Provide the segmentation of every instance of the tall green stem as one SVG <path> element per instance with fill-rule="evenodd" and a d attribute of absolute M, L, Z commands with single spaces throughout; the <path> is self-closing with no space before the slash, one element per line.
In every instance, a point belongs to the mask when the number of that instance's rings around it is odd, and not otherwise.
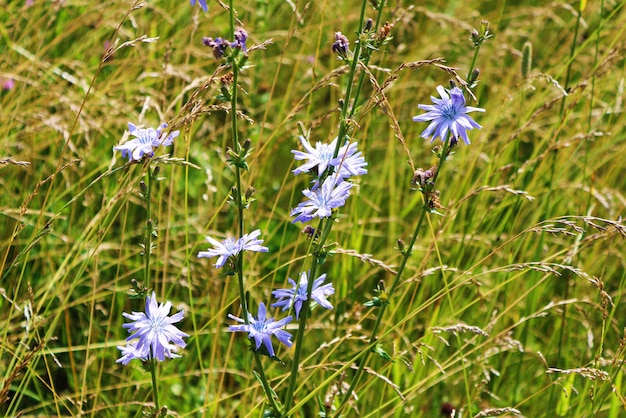
<path fill-rule="evenodd" d="M 144 281 L 143 288 L 149 288 L 150 276 L 150 262 L 152 247 L 152 237 L 154 230 L 154 225 L 151 216 L 151 203 L 152 179 L 151 167 L 148 164 L 148 168 L 146 178 L 146 188 L 144 197 L 146 204 L 146 232 L 144 242 Z"/>
<path fill-rule="evenodd" d="M 365 79 L 366 74 L 364 71 L 360 73 L 358 82 L 357 83 L 357 87 L 355 91 L 354 102 L 349 115 L 350 119 L 354 116 L 357 106 L 359 98 L 360 93 Z M 380 24 L 382 17 L 382 11 L 387 0 L 381 0 L 378 6 L 378 12 L 375 25 L 373 27 L 373 31 L 376 32 Z M 365 10 L 365 1 L 362 6 L 359 25 L 359 36 L 361 36 L 363 31 L 363 25 L 365 21 Z M 367 67 L 372 54 L 371 50 L 366 53 L 363 61 L 363 65 Z M 359 44 L 362 42 L 360 40 Z"/>
<path fill-rule="evenodd" d="M 417 238 L 427 214 L 431 211 L 425 200 L 421 213 L 415 229 L 408 245 L 403 251 L 403 257 L 400 265 L 392 283 L 387 293 L 387 300 L 390 300 L 398 284 L 410 257 Z M 341 403 L 336 411 L 335 416 L 338 416 L 347 403 L 356 387 L 363 373 L 363 371 L 371 353 L 367 352 L 360 361 L 357 371 L 347 391 L 344 395 Z M 379 308 L 377 317 L 371 331 L 368 347 L 372 347 L 376 340 L 379 328 L 388 305 L 387 303 L 383 303 Z M 449 145 L 449 141 L 445 141 L 440 157 L 438 167 L 432 180 L 434 186 L 442 168 L 450 149 Z"/>
<path fill-rule="evenodd" d="M 314 283 L 319 267 L 322 263 L 321 254 L 332 227 L 332 219 L 326 222 L 320 220 L 317 231 L 322 231 L 312 253 L 313 257 L 312 266 L 308 273 L 307 294 L 308 296 L 300 310 L 299 324 L 295 340 L 295 347 L 288 387 L 284 402 L 284 415 L 290 410 L 293 400 L 298 374 L 306 325 L 309 314 L 310 301 Z M 358 33 L 360 40 L 356 44 L 351 60 L 350 70 L 348 75 L 346 89 L 341 110 L 340 120 L 336 146 L 333 154 L 336 158 L 343 143 L 348 129 L 348 115 L 354 80 L 360 57 L 364 40 L 361 36 L 363 32 L 367 0 L 363 0 L 361 8 Z M 334 172 L 330 166 L 318 179 L 319 185 Z M 356 96 L 361 88 L 360 83 L 356 89 Z M 355 105 L 352 109 L 351 117 L 354 112 Z"/>
<path fill-rule="evenodd" d="M 308 296 L 300 310 L 299 325 L 296 337 L 294 354 L 288 387 L 284 403 L 284 414 L 288 412 L 293 402 L 293 396 L 297 380 L 303 341 L 308 317 L 311 298 Z M 321 250 L 330 230 L 329 224 L 332 224 L 332 221 L 325 222 L 322 218 L 318 225 L 318 231 L 324 228 L 324 233 L 320 238 L 318 244 L 313 252 L 313 260 L 311 268 L 308 274 L 307 292 L 307 296 L 312 295 L 313 284 L 316 277 L 318 268 L 323 263 L 319 256 Z"/>
<path fill-rule="evenodd" d="M 332 228 L 333 222 L 332 218 L 320 221 L 316 230 L 321 232 L 316 246 L 311 246 L 308 253 L 313 255 L 312 265 L 308 273 L 307 292 L 308 296 L 300 310 L 299 325 L 295 340 L 294 356 L 287 390 L 284 402 L 284 412 L 283 417 L 287 415 L 292 406 L 298 374 L 310 304 L 313 285 L 324 257 L 323 253 L 325 244 Z M 354 82 L 361 55 L 364 50 L 363 46 L 367 40 L 364 34 L 365 14 L 368 0 L 363 0 L 361 7 L 358 31 L 359 39 L 352 54 L 346 88 L 341 109 L 337 141 L 333 156 L 336 158 L 348 132 L 349 119 L 354 116 L 358 98 L 363 82 L 364 72 L 361 76 L 355 88 L 354 97 L 355 102 L 350 110 Z M 333 174 L 333 167 L 329 167 L 318 179 L 320 185 L 325 179 Z M 381 11 L 385 2 L 383 0 L 379 5 L 376 27 L 373 29 L 376 30 L 381 18 Z M 371 53 L 364 54 L 364 65 L 368 64 Z"/>
<path fill-rule="evenodd" d="M 232 59 L 232 75 L 233 73 L 232 88 L 230 93 L 231 109 L 231 119 L 232 145 L 234 153 L 239 155 L 241 151 L 241 146 L 239 143 L 237 110 L 238 92 L 238 81 L 240 69 L 238 58 Z M 237 207 L 238 213 L 238 235 L 240 239 L 244 234 L 244 208 L 241 174 L 242 168 L 235 164 L 235 169 L 236 185 L 233 191 L 233 198 Z M 243 272 L 243 251 L 237 258 L 237 269 L 238 287 L 243 319 L 246 325 L 250 325 L 249 314 L 249 310 L 245 294 L 245 284 Z M 254 359 L 260 380 L 269 401 L 274 411 L 280 412 L 280 407 L 272 395 L 273 391 L 265 374 L 261 359 L 258 353 L 254 352 Z M 234 0 L 229 0 L 230 39 L 234 39 L 235 35 L 235 21 Z"/>
<path fill-rule="evenodd" d="M 237 155 L 240 151 L 240 145 L 238 141 L 238 128 L 236 111 L 237 107 L 237 83 L 239 70 L 237 62 L 233 62 L 233 80 L 231 96 L 231 114 L 233 145 L 233 150 Z M 235 190 L 232 191 L 232 196 L 237 206 L 238 214 L 238 235 L 240 239 L 244 234 L 244 208 L 242 200 L 242 194 L 241 169 L 238 165 L 234 165 L 236 182 Z M 243 252 L 237 257 L 237 273 L 240 298 L 245 324 L 249 324 L 247 302 L 245 296 L 245 290 L 243 272 Z"/>
<path fill-rule="evenodd" d="M 152 380 L 152 384 L 153 398 L 155 406 L 155 410 L 158 411 L 160 408 L 160 404 L 159 399 L 158 392 L 157 365 L 157 361 L 152 355 L 150 361 L 151 362 L 150 367 L 151 376 Z"/>

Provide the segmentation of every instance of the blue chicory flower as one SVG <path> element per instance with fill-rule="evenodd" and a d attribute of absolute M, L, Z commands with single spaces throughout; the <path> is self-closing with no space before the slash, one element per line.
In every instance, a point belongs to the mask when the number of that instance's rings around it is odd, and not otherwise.
<path fill-rule="evenodd" d="M 153 357 L 162 362 L 166 357 L 170 358 L 181 357 L 175 353 L 179 347 L 185 348 L 186 344 L 182 338 L 190 336 L 172 325 L 183 319 L 184 314 L 182 310 L 169 317 L 169 313 L 172 305 L 168 300 L 165 304 L 157 304 L 155 292 L 146 297 L 145 312 L 133 312 L 129 314 L 124 312 L 123 316 L 134 322 L 122 324 L 131 334 L 126 340 L 128 345 L 116 347 L 122 352 L 122 357 L 116 361 L 125 365 L 134 359 L 146 360 Z"/>
<path fill-rule="evenodd" d="M 122 352 L 122 357 L 117 360 L 116 359 L 116 363 L 120 363 L 123 365 L 127 365 L 130 361 L 134 359 L 138 359 L 144 361 L 148 359 L 148 354 L 138 350 L 137 345 L 137 340 L 133 341 L 127 342 L 125 346 L 116 346 Z"/>
<path fill-rule="evenodd" d="M 260 245 L 264 242 L 258 238 L 261 233 L 261 231 L 257 229 L 249 234 L 244 234 L 240 239 L 231 238 L 227 238 L 221 242 L 211 237 L 206 237 L 206 240 L 215 247 L 206 251 L 200 251 L 197 256 L 200 258 L 211 258 L 217 256 L 219 257 L 215 265 L 216 268 L 220 268 L 224 266 L 228 258 L 236 256 L 244 250 L 256 252 L 268 252 L 268 248 Z"/>
<path fill-rule="evenodd" d="M 291 216 L 297 216 L 291 223 L 302 222 L 307 222 L 316 217 L 321 218 L 326 218 L 331 216 L 333 209 L 343 206 L 350 194 L 350 188 L 354 185 L 346 181 L 338 180 L 332 175 L 325 179 L 321 186 L 313 190 L 306 189 L 301 192 L 308 199 L 301 203 L 291 211 Z"/>
<path fill-rule="evenodd" d="M 206 0 L 198 0 L 198 3 L 200 6 L 204 11 L 204 12 L 208 12 L 208 8 Z M 190 2 L 191 6 L 195 6 L 196 2 L 196 0 L 190 0 Z"/>
<path fill-rule="evenodd" d="M 288 316 L 276 322 L 273 318 L 267 318 L 266 309 L 265 305 L 261 302 L 258 308 L 258 314 L 256 318 L 248 312 L 249 324 L 245 324 L 244 320 L 231 314 L 228 315 L 229 318 L 243 324 L 244 325 L 233 325 L 229 326 L 229 331 L 234 332 L 248 332 L 248 337 L 255 340 L 255 349 L 258 350 L 263 343 L 271 357 L 276 356 L 270 339 L 273 334 L 280 342 L 289 347 L 294 343 L 291 341 L 292 335 L 282 328 L 292 320 L 292 316 Z"/>
<path fill-rule="evenodd" d="M 445 143 L 450 132 L 454 139 L 462 138 L 467 145 L 471 144 L 466 131 L 476 128 L 479 129 L 482 127 L 466 114 L 474 111 L 485 112 L 485 109 L 468 106 L 465 106 L 466 102 L 462 91 L 458 86 L 449 90 L 439 85 L 437 89 L 442 99 L 431 97 L 433 105 L 418 105 L 418 108 L 428 111 L 427 113 L 413 117 L 413 122 L 423 122 L 430 121 L 430 125 L 424 130 L 420 136 L 424 138 L 432 137 L 431 142 L 438 137 Z"/>
<path fill-rule="evenodd" d="M 357 150 L 358 142 L 351 142 L 346 144 L 339 148 L 338 157 L 332 158 L 337 144 L 337 137 L 329 145 L 316 141 L 315 149 L 304 136 L 299 137 L 305 151 L 292 150 L 295 160 L 307 160 L 304 164 L 293 170 L 294 175 L 313 171 L 317 176 L 321 176 L 329 166 L 338 168 L 338 172 L 336 176 L 340 179 L 346 179 L 355 175 L 362 175 L 367 173 L 367 164 L 361 152 Z"/>
<path fill-rule="evenodd" d="M 280 289 L 272 291 L 273 296 L 279 300 L 270 306 L 274 307 L 282 307 L 284 311 L 289 309 L 293 306 L 297 319 L 299 319 L 299 315 L 303 302 L 307 300 L 308 275 L 307 272 L 302 272 L 300 276 L 300 281 L 297 283 L 289 277 L 288 280 L 292 286 L 292 289 Z M 326 278 L 326 274 L 322 274 L 313 282 L 311 295 L 311 299 L 321 306 L 326 309 L 334 309 L 331 303 L 327 300 L 327 296 L 333 295 L 335 291 L 331 283 L 322 285 Z"/>
<path fill-rule="evenodd" d="M 150 157 L 154 155 L 154 149 L 160 146 L 168 146 L 172 145 L 174 139 L 179 135 L 180 131 L 172 131 L 167 137 L 163 137 L 163 131 L 168 125 L 165 123 L 161 124 L 156 130 L 151 128 L 145 129 L 137 128 L 133 123 L 128 123 L 130 133 L 134 138 L 120 145 L 113 148 L 116 151 L 120 151 L 123 157 L 129 159 L 129 161 L 140 161 L 145 155 Z"/>

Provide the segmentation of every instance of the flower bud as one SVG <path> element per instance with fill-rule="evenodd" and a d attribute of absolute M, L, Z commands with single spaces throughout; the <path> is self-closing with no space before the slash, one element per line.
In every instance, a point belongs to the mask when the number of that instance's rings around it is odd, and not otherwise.
<path fill-rule="evenodd" d="M 208 37 L 203 37 L 202 41 L 203 45 L 211 48 L 214 56 L 217 60 L 221 59 L 229 45 L 230 44 L 220 37 L 215 39 Z"/>
<path fill-rule="evenodd" d="M 368 18 L 365 23 L 364 32 L 368 32 L 372 29 L 373 25 L 373 20 L 370 18 Z"/>
<path fill-rule="evenodd" d="M 235 30 L 234 36 L 235 40 L 231 45 L 234 49 L 238 47 L 242 49 L 244 53 L 247 52 L 246 43 L 248 36 L 247 32 L 242 28 L 237 28 L 239 29 Z"/>
<path fill-rule="evenodd" d="M 335 41 L 332 46 L 332 51 L 336 54 L 343 59 L 347 58 L 349 53 L 349 41 L 347 37 L 340 32 L 335 32 Z"/>

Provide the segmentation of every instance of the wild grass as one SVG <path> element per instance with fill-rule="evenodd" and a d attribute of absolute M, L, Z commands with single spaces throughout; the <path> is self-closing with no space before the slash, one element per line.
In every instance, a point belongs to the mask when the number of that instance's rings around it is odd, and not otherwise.
<path fill-rule="evenodd" d="M 414 170 L 433 166 L 432 144 L 418 137 L 426 125 L 410 121 L 439 85 L 448 85 L 452 68 L 464 79 L 473 57 L 469 32 L 487 18 L 495 35 L 479 52 L 480 82 L 473 92 L 486 112 L 475 117 L 484 129 L 471 131 L 472 145 L 460 145 L 438 180 L 442 216 L 429 213 L 379 329 L 378 342 L 391 359 L 372 354 L 343 415 L 369 417 L 434 416 L 618 417 L 626 413 L 623 364 L 626 352 L 626 228 L 622 218 L 626 206 L 624 90 L 625 21 L 622 1 L 551 3 L 535 0 L 486 2 L 433 1 L 422 4 L 389 2 L 382 18 L 392 24 L 390 43 L 372 56 L 352 133 L 369 164 L 333 229 L 330 240 L 337 244 L 323 266 L 335 288 L 332 312 L 316 308 L 309 320 L 294 402 L 297 416 L 312 416 L 340 399 L 356 372 L 377 312 L 363 305 L 382 283 L 389 286 L 401 261 L 397 239 L 409 242 L 422 206 L 422 194 L 410 189 Z M 122 313 L 141 310 L 142 302 L 128 298 L 132 279 L 144 279 L 145 203 L 138 194 L 148 163 L 130 165 L 111 149 L 124 136 L 128 122 L 152 128 L 164 121 L 182 132 L 172 148 L 160 150 L 193 165 L 161 165 L 162 180 L 154 184 L 150 210 L 158 233 L 150 266 L 150 283 L 159 297 L 186 311 L 181 328 L 191 336 L 181 357 L 160 364 L 160 402 L 177 416 L 262 416 L 266 401 L 244 335 L 227 332 L 228 313 L 238 314 L 240 301 L 236 280 L 195 255 L 206 248 L 205 236 L 222 237 L 237 234 L 237 209 L 226 202 L 236 177 L 226 161 L 231 139 L 229 106 L 218 100 L 222 70 L 200 38 L 228 35 L 228 12 L 220 2 L 210 2 L 208 14 L 184 1 L 147 2 L 136 9 L 128 2 L 77 2 L 5 2 L 0 13 L 0 79 L 15 81 L 12 88 L 0 91 L 1 174 L 0 221 L 0 410 L 7 416 L 138 416 L 152 401 L 149 375 L 137 364 L 115 364 L 126 335 Z M 290 210 L 298 204 L 309 179 L 292 176 L 299 124 L 312 132 L 312 139 L 326 142 L 336 136 L 346 68 L 330 50 L 335 30 L 354 40 L 361 1 L 314 1 L 234 1 L 238 20 L 250 34 L 249 45 L 265 46 L 250 52 L 249 67 L 240 75 L 239 135 L 254 147 L 242 183 L 257 190 L 246 220 L 249 230 L 261 229 L 269 253 L 246 256 L 246 279 L 251 300 L 269 302 L 271 292 L 299 274 L 308 243 L 299 224 L 291 224 Z M 285 365 L 262 357 L 266 375 L 280 396 L 285 391 L 294 349 L 279 349 Z"/>

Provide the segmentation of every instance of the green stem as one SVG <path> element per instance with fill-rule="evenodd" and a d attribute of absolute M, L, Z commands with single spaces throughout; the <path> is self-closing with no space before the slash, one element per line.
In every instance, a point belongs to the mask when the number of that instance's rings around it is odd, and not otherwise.
<path fill-rule="evenodd" d="M 365 78 L 366 74 L 365 72 L 361 72 L 357 83 L 357 87 L 355 91 L 354 104 L 351 109 L 350 113 L 349 118 L 353 117 L 356 110 L 359 97 Z M 375 25 L 373 27 L 372 31 L 377 33 L 382 17 L 382 11 L 386 1 L 382 0 L 378 6 L 378 12 Z M 359 36 L 361 36 L 363 30 L 363 26 L 365 18 L 364 16 L 365 8 L 365 3 L 364 1 L 361 11 L 361 16 L 359 30 Z M 363 60 L 363 64 L 366 68 L 372 55 L 372 50 L 367 50 Z"/>
<path fill-rule="evenodd" d="M 307 298 L 304 302 L 300 310 L 299 325 L 296 337 L 294 354 L 287 393 L 285 397 L 284 408 L 285 414 L 289 411 L 293 402 L 293 396 L 297 380 L 304 336 L 306 328 L 306 324 L 308 317 L 311 298 L 309 296 L 312 292 L 313 284 L 316 277 L 318 268 L 322 264 L 318 255 L 331 229 L 328 225 L 333 223 L 330 219 L 325 225 L 322 218 L 318 224 L 318 232 L 324 225 L 324 233 L 320 238 L 318 244 L 313 252 L 313 262 L 310 270 L 308 274 L 307 293 Z M 296 282 L 299 283 L 299 276 Z"/>
<path fill-rule="evenodd" d="M 480 45 L 479 45 L 475 47 L 474 55 L 473 56 L 472 61 L 467 74 L 466 81 L 468 81 L 474 69 L 475 65 L 476 64 L 480 48 Z"/>
<path fill-rule="evenodd" d="M 144 198 L 146 202 L 146 233 L 144 243 L 144 281 L 143 288 L 149 288 L 150 276 L 150 262 L 152 246 L 152 236 L 154 229 L 153 222 L 151 216 L 151 203 L 152 181 L 152 174 L 150 165 L 149 164 L 146 177 L 146 189 Z"/>
<path fill-rule="evenodd" d="M 359 41 L 355 46 L 354 54 L 353 54 L 350 68 L 343 105 L 341 110 L 340 123 L 336 146 L 333 156 L 335 159 L 338 155 L 339 149 L 343 144 L 343 140 L 347 132 L 348 122 L 348 114 L 349 104 L 352 92 L 352 86 L 355 78 L 356 70 L 359 61 L 362 48 L 362 40 L 359 38 Z M 367 0 L 363 0 L 361 9 L 358 33 L 360 37 L 363 31 L 364 18 Z M 320 185 L 328 175 L 332 174 L 332 170 L 327 170 L 327 172 L 322 174 L 320 181 Z"/>
<path fill-rule="evenodd" d="M 387 294 L 388 301 L 390 300 L 398 284 L 410 257 L 417 238 L 427 214 L 431 210 L 427 207 L 427 203 L 425 200 L 418 222 L 408 245 L 403 251 L 403 258 L 396 274 Z M 369 358 L 370 352 L 364 354 L 363 358 L 360 360 L 358 369 L 349 387 L 336 411 L 335 416 L 338 416 L 347 403 L 356 387 L 362 375 L 366 364 Z M 378 329 L 382 323 L 382 319 L 387 308 L 388 304 L 382 304 L 379 309 L 374 325 L 371 330 L 370 338 L 367 346 L 372 348 L 377 338 Z M 434 185 L 442 168 L 450 149 L 449 145 L 449 141 L 445 141 L 441 153 L 438 167 L 432 180 Z"/>
<path fill-rule="evenodd" d="M 233 141 L 233 150 L 237 155 L 240 151 L 240 146 L 238 140 L 238 125 L 236 112 L 237 104 L 237 84 L 239 68 L 237 62 L 233 62 L 233 80 L 231 96 L 231 118 L 232 126 L 231 126 Z M 238 214 L 238 235 L 240 239 L 244 234 L 244 209 L 242 199 L 242 195 L 241 168 L 235 164 L 235 171 L 236 185 L 233 194 L 233 198 L 237 206 Z M 245 291 L 243 271 L 243 252 L 237 257 L 237 272 L 240 301 L 243 313 L 243 317 L 246 324 L 249 324 L 247 301 L 245 297 Z"/>
<path fill-rule="evenodd" d="M 339 150 L 343 143 L 343 140 L 347 132 L 348 119 L 347 117 L 349 104 L 353 81 L 360 52 L 360 45 L 357 44 L 354 55 L 348 78 L 348 84 L 346 88 L 346 92 L 344 102 L 341 110 L 340 123 L 336 147 L 333 156 L 335 159 L 338 155 Z M 325 176 L 321 176 L 320 183 L 324 180 Z"/>
<path fill-rule="evenodd" d="M 150 360 L 151 364 L 150 369 L 152 381 L 152 385 L 153 397 L 156 411 L 160 410 L 160 405 L 158 393 L 158 389 L 157 368 L 157 363 L 156 359 L 152 357 Z"/>
<path fill-rule="evenodd" d="M 323 250 L 333 225 L 332 217 L 325 222 L 322 218 L 319 223 L 316 231 L 322 231 L 318 240 L 317 245 L 309 247 L 308 253 L 313 255 L 312 266 L 308 273 L 307 294 L 308 296 L 300 310 L 299 325 L 295 340 L 294 356 L 287 390 L 284 402 L 284 410 L 283 417 L 287 415 L 292 406 L 302 352 L 304 336 L 309 312 L 313 287 L 319 268 L 323 262 L 322 255 Z M 336 158 L 343 143 L 348 130 L 348 121 L 354 114 L 358 98 L 363 82 L 363 72 L 355 90 L 355 103 L 348 116 L 355 77 L 365 40 L 363 33 L 367 0 L 363 0 L 361 7 L 358 32 L 359 40 L 356 44 L 351 61 L 343 104 L 341 110 L 340 121 L 336 145 L 333 156 Z M 329 167 L 318 179 L 319 185 L 334 172 L 333 167 Z M 381 12 L 384 1 L 380 5 L 376 28 L 381 18 Z M 366 54 L 365 59 L 366 66 L 371 54 Z M 309 251 L 314 247 L 313 252 Z"/>
<path fill-rule="evenodd" d="M 231 126 L 233 146 L 233 151 L 239 156 L 241 149 L 239 142 L 237 112 L 238 88 L 238 78 L 240 70 L 238 59 L 232 60 L 232 69 L 233 77 L 231 93 Z M 241 174 L 242 169 L 235 164 L 236 189 L 233 194 L 238 210 L 238 220 L 239 238 L 243 237 L 244 233 L 244 205 L 242 197 L 243 193 L 242 187 Z M 243 319 L 246 325 L 250 325 L 248 304 L 245 295 L 245 286 L 243 272 L 243 251 L 237 258 L 237 268 L 238 286 Z M 264 371 L 262 362 L 259 354 L 254 352 L 255 363 L 265 392 L 267 394 L 268 400 L 275 412 L 280 412 L 280 407 L 271 395 L 273 392 Z M 234 39 L 235 31 L 235 25 L 234 0 L 229 0 L 230 35 L 231 39 Z"/>
<path fill-rule="evenodd" d="M 234 1 L 233 0 L 229 0 L 229 13 L 230 31 L 230 35 L 231 39 L 234 39 L 235 25 L 234 5 Z"/>
<path fill-rule="evenodd" d="M 260 357 L 255 351 L 254 357 L 257 368 L 261 382 L 264 388 L 264 392 L 266 393 L 273 410 L 278 413 L 281 411 L 280 405 L 277 402 L 275 398 L 271 395 L 273 391 L 265 374 L 262 362 Z"/>

